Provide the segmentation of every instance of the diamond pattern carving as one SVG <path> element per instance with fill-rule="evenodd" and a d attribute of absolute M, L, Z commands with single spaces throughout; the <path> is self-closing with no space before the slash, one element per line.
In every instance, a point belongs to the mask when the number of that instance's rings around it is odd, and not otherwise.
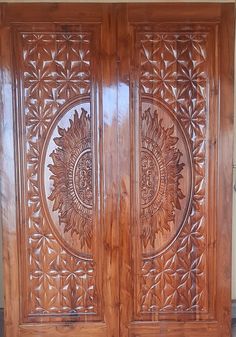
<path fill-rule="evenodd" d="M 156 98 L 163 101 L 178 118 L 188 135 L 193 157 L 193 195 L 190 215 L 178 236 L 174 239 L 172 244 L 168 249 L 157 256 L 143 256 L 142 261 L 140 281 L 141 288 L 138 307 L 139 314 L 155 312 L 206 312 L 208 308 L 207 288 L 206 257 L 207 234 L 206 229 L 205 209 L 207 180 L 205 175 L 206 167 L 205 152 L 208 91 L 207 70 L 208 65 L 207 54 L 207 33 L 137 33 L 137 49 L 139 72 L 140 98 Z"/>
<path fill-rule="evenodd" d="M 23 34 L 22 39 L 25 47 L 23 55 L 24 62 L 28 64 L 24 71 L 25 95 L 30 100 L 37 99 L 42 99 L 53 107 L 53 105 L 62 104 L 67 100 L 76 95 L 85 95 L 90 93 L 91 76 L 90 71 L 90 47 L 91 33 L 64 34 Z M 57 106 L 55 106 L 53 111 L 57 112 Z"/>
<path fill-rule="evenodd" d="M 26 238 L 28 255 L 27 259 L 28 285 L 29 293 L 24 294 L 28 299 L 29 307 L 26 312 L 30 315 L 73 314 L 97 313 L 97 306 L 98 302 L 95 284 L 95 262 L 90 258 L 76 258 L 64 250 L 51 232 L 49 225 L 43 215 L 39 186 L 39 167 L 43 143 L 47 131 L 61 106 L 73 97 L 90 99 L 91 87 L 91 33 L 81 33 L 24 33 L 20 34 L 22 61 L 22 78 L 26 141 L 26 166 L 27 172 L 26 195 L 27 213 L 25 234 Z"/>
<path fill-rule="evenodd" d="M 29 259 L 30 284 L 32 290 L 30 294 L 31 306 L 32 306 L 30 314 L 39 314 L 44 315 L 56 313 L 66 314 L 95 313 L 97 309 L 96 304 L 96 297 L 94 284 L 95 272 L 94 262 L 74 258 L 65 251 L 61 249 L 53 235 L 48 230 L 48 226 L 42 218 L 40 222 L 36 220 L 32 223 L 29 232 L 30 236 L 29 241 L 31 252 Z"/>

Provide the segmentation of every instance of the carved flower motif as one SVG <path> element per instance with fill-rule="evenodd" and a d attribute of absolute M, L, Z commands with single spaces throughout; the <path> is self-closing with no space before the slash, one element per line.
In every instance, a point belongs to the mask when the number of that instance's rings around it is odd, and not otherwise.
<path fill-rule="evenodd" d="M 53 211 L 58 211 L 60 224 L 64 226 L 64 232 L 71 232 L 71 235 L 78 234 L 81 242 L 82 248 L 85 244 L 91 249 L 92 225 L 92 210 L 93 202 L 92 179 L 92 165 L 91 142 L 91 117 L 83 108 L 80 117 L 77 111 L 75 111 L 74 120 L 70 120 L 70 125 L 68 129 L 58 128 L 58 132 L 60 136 L 54 139 L 55 144 L 58 146 L 50 155 L 54 162 L 48 166 L 52 173 L 51 178 L 53 181 L 53 190 L 48 199 L 54 202 L 53 207 Z"/>
<path fill-rule="evenodd" d="M 176 145 L 178 141 L 178 137 L 173 136 L 174 130 L 174 126 L 166 128 L 162 125 L 163 120 L 159 118 L 156 109 L 153 114 L 149 107 L 142 115 L 141 119 L 142 127 L 141 171 L 140 187 L 141 191 L 141 214 L 142 236 L 142 240 L 145 248 L 149 243 L 154 247 L 155 243 L 156 234 L 160 232 L 169 231 L 171 222 L 175 220 L 175 209 L 181 209 L 180 200 L 185 197 L 181 190 L 180 186 L 181 172 L 184 166 L 181 160 L 182 153 L 177 149 Z"/>

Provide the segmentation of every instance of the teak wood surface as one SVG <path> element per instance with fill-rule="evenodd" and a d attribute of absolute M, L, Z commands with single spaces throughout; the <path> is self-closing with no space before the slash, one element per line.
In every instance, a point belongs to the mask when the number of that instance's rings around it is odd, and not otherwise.
<path fill-rule="evenodd" d="M 84 4 L 17 4 L 0 4 L 1 34 L 1 199 L 4 245 L 5 337 L 171 337 L 231 337 L 231 210 L 232 186 L 234 4 Z"/>

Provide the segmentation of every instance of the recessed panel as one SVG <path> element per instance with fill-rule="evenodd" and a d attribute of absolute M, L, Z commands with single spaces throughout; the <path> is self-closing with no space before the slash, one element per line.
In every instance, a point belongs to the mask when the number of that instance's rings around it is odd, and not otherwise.
<path fill-rule="evenodd" d="M 195 32 L 141 31 L 141 25 L 135 35 L 135 51 L 137 75 L 138 102 L 135 113 L 138 118 L 136 134 L 140 135 L 139 140 L 135 139 L 136 147 L 136 161 L 139 165 L 137 171 L 136 198 L 138 206 L 135 212 L 135 224 L 140 224 L 134 228 L 137 236 L 136 249 L 136 263 L 137 283 L 135 288 L 137 301 L 134 302 L 137 318 L 144 320 L 153 320 L 152 314 L 164 315 L 164 319 L 172 319 L 174 314 L 208 313 L 208 301 L 207 232 L 207 190 L 208 186 L 207 173 L 207 148 L 206 143 L 208 135 L 208 75 L 209 66 L 208 62 L 209 32 Z"/>
<path fill-rule="evenodd" d="M 98 215 L 96 212 L 98 200 L 95 194 L 98 190 L 96 170 L 94 164 L 97 160 L 96 148 L 97 144 L 93 128 L 97 116 L 96 103 L 93 93 L 95 87 L 92 54 L 96 50 L 99 37 L 96 41 L 92 25 L 88 31 L 80 31 L 81 27 L 63 25 L 55 32 L 48 29 L 46 24 L 42 31 L 26 32 L 17 32 L 17 45 L 20 58 L 17 71 L 21 82 L 21 99 L 22 103 L 21 120 L 24 149 L 23 158 L 26 172 L 24 176 L 25 224 L 21 231 L 26 247 L 23 262 L 22 283 L 23 295 L 26 299 L 24 309 L 24 320 L 31 321 L 71 320 L 99 320 L 100 308 L 100 299 L 98 295 L 99 273 L 97 269 L 97 261 L 95 239 L 100 228 L 97 222 Z"/>

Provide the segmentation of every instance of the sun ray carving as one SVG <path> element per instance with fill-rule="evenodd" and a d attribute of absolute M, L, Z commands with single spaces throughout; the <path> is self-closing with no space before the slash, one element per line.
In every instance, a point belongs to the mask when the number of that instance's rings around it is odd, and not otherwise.
<path fill-rule="evenodd" d="M 157 111 L 152 112 L 150 107 L 142 113 L 141 120 L 141 144 L 142 142 L 140 157 L 140 182 L 141 220 L 142 232 L 141 236 L 144 247 L 147 247 L 149 242 L 154 248 L 156 236 L 159 232 L 163 233 L 172 229 L 170 225 L 175 219 L 175 209 L 181 210 L 181 205 L 180 200 L 185 197 L 180 188 L 180 179 L 183 178 L 181 172 L 185 164 L 181 162 L 182 153 L 177 147 L 178 137 L 174 136 L 174 125 L 166 128 L 163 125 L 163 119 L 159 119 Z"/>
<path fill-rule="evenodd" d="M 91 136 L 91 116 L 82 107 L 80 116 L 76 109 L 73 119 L 70 119 L 70 126 L 66 129 L 58 127 L 58 131 L 59 137 L 53 138 L 57 147 L 50 155 L 54 164 L 49 164 L 49 168 L 52 173 L 51 178 L 53 181 L 53 190 L 48 198 L 53 202 L 53 211 L 58 211 L 60 225 L 64 226 L 64 232 L 70 232 L 72 237 L 74 235 L 79 235 L 82 248 L 85 244 L 91 249 L 92 233 L 92 212 L 93 208 L 92 167 Z"/>

